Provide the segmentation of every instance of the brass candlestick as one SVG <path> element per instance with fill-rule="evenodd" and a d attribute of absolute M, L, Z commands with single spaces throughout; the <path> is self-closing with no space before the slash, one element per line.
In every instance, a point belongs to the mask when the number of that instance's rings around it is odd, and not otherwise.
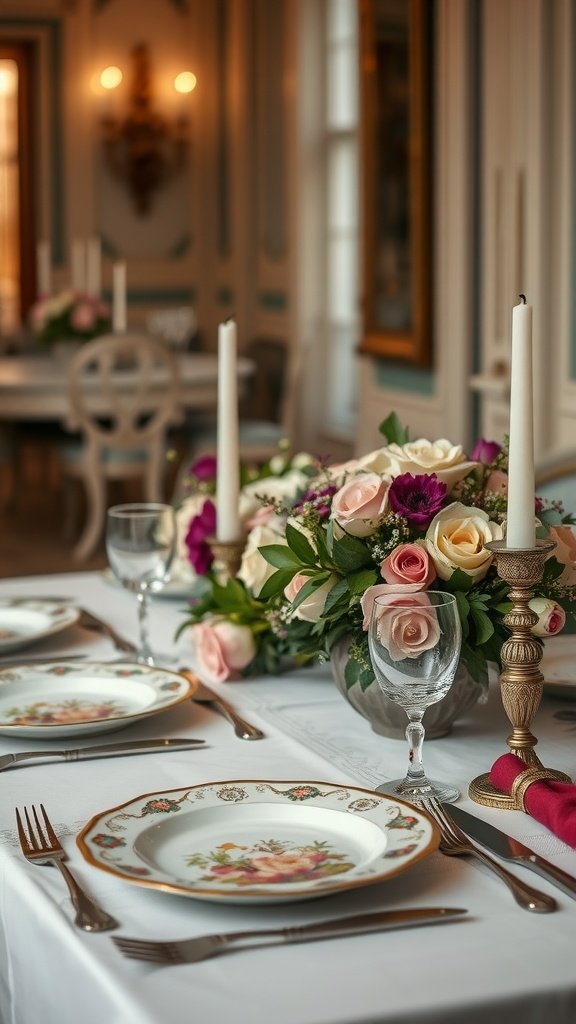
<path fill-rule="evenodd" d="M 530 631 L 539 618 L 529 607 L 529 601 L 533 596 L 535 587 L 542 579 L 545 559 L 555 546 L 550 540 L 538 540 L 534 548 L 518 549 L 508 548 L 503 540 L 490 542 L 485 546 L 494 552 L 498 574 L 510 587 L 509 596 L 513 607 L 504 617 L 505 624 L 510 628 L 511 636 L 503 642 L 501 653 L 503 668 L 500 678 L 502 701 L 513 730 L 507 741 L 510 750 L 524 761 L 526 766 L 562 781 L 571 781 L 565 774 L 551 769 L 545 769 L 534 750 L 537 740 L 529 727 L 541 701 L 543 689 L 543 676 L 539 668 L 543 648 Z M 518 809 L 518 803 L 512 795 L 503 793 L 492 785 L 488 774 L 483 774 L 472 781 L 469 788 L 469 797 L 482 805 L 508 809 Z"/>
<path fill-rule="evenodd" d="M 236 577 L 239 570 L 245 545 L 245 538 L 241 538 L 233 541 L 220 541 L 215 538 L 209 538 L 208 542 L 212 550 L 214 557 L 213 569 L 220 583 L 224 583 L 228 580 Z"/>

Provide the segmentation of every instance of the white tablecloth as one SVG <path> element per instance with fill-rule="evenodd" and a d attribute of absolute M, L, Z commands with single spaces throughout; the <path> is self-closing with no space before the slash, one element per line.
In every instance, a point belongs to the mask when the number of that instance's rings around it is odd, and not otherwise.
<path fill-rule="evenodd" d="M 2 773 L 0 815 L 0 1021 L 4 1024 L 134 1024 L 208 1022 L 215 1024 L 372 1024 L 383 1022 L 539 1022 L 572 1023 L 576 1017 L 576 901 L 526 869 L 514 868 L 521 877 L 557 897 L 559 908 L 554 914 L 534 915 L 521 910 L 501 882 L 475 862 L 434 853 L 390 881 L 318 900 L 267 907 L 202 902 L 131 885 L 86 864 L 75 844 L 74 836 L 95 813 L 144 793 L 206 782 L 239 779 L 326 781 L 369 787 L 403 772 L 407 753 L 404 742 L 378 738 L 336 691 L 327 668 L 223 685 L 226 695 L 267 733 L 261 742 L 237 740 L 227 722 L 213 710 L 188 703 L 114 734 L 110 739 L 189 735 L 206 738 L 207 749 L 13 769 Z M 18 851 L 13 808 L 43 801 L 63 841 L 73 867 L 87 887 L 121 922 L 120 935 L 174 939 L 215 931 L 294 924 L 389 907 L 443 905 L 469 908 L 467 920 L 437 926 L 239 953 L 188 966 L 158 967 L 122 959 L 108 934 L 90 935 L 77 930 L 63 881 L 55 870 L 27 864 Z M 462 788 L 462 805 L 524 841 L 576 876 L 576 854 L 526 815 L 481 808 L 467 800 L 467 783 L 504 751 L 509 727 L 494 685 L 488 705 L 478 706 L 450 737 L 425 744 L 425 763 L 431 775 L 449 778 Z M 0 595 L 67 595 L 109 620 L 126 636 L 137 637 L 134 599 L 95 573 L 1 581 Z M 534 723 L 543 762 L 576 774 L 575 726 L 552 717 L 562 702 L 546 697 Z M 190 663 L 191 654 L 185 634 L 174 647 L 173 637 L 184 603 L 156 597 L 151 609 L 152 643 L 177 663 Z M 38 645 L 34 653 L 58 654 L 83 651 L 101 660 L 116 656 L 110 642 L 75 627 Z M 41 743 L 0 736 L 0 751 L 40 748 Z M 67 746 L 87 745 L 93 738 L 66 741 Z"/>

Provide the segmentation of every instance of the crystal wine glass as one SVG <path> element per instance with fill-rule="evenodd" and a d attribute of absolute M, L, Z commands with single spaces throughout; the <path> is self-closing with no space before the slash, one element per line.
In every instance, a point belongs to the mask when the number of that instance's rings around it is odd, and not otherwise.
<path fill-rule="evenodd" d="M 374 600 L 369 627 L 369 651 L 377 682 L 385 696 L 404 709 L 408 718 L 406 736 L 409 746 L 409 767 L 405 777 L 379 786 L 378 791 L 399 796 L 415 802 L 432 797 L 445 802 L 455 801 L 460 794 L 454 786 L 427 779 L 422 760 L 422 749 L 425 732 L 422 720 L 426 708 L 442 699 L 451 687 L 457 667 L 461 648 L 461 626 L 455 595 L 438 591 L 423 591 L 409 594 L 380 595 Z"/>
<path fill-rule="evenodd" d="M 169 574 L 176 547 L 176 525 L 174 511 L 171 505 L 160 503 L 134 503 L 115 506 L 108 509 L 106 529 L 106 547 L 109 565 L 122 586 L 137 594 L 140 638 L 140 648 L 136 661 L 154 666 L 154 657 L 149 644 L 148 601 L 149 595 L 160 590 L 169 579 Z"/>

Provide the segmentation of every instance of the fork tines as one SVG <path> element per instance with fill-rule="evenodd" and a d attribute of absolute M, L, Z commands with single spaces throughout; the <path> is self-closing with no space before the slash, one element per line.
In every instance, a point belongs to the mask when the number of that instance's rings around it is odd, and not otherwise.
<path fill-rule="evenodd" d="M 178 947 L 178 943 L 170 942 L 157 942 L 134 939 L 117 936 L 112 936 L 112 940 L 124 956 L 128 958 L 163 964 L 181 964 L 186 962 Z"/>
<path fill-rule="evenodd" d="M 35 806 L 31 806 L 31 812 L 35 825 L 34 829 L 27 806 L 23 811 L 27 826 L 27 834 L 18 809 L 16 809 L 16 814 L 18 833 L 21 846 L 24 851 L 33 852 L 41 852 L 48 849 L 50 844 L 54 848 L 60 845 L 49 820 L 43 805 L 41 803 L 40 808 L 49 841 L 48 843 Z"/>

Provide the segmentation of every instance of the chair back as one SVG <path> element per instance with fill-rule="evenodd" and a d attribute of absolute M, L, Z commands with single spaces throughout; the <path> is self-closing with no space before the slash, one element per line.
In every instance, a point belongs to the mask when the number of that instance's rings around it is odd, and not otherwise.
<path fill-rule="evenodd" d="M 141 334 L 104 335 L 84 344 L 72 358 L 68 373 L 69 427 L 82 432 L 88 445 L 97 450 L 116 448 L 127 452 L 160 443 L 168 426 L 183 418 L 179 402 L 180 387 L 177 363 L 173 354 L 159 341 Z"/>
<path fill-rule="evenodd" d="M 542 456 L 536 461 L 535 470 L 536 491 L 538 496 L 552 501 L 557 500 L 561 501 L 566 511 L 576 515 L 576 448 L 568 448 L 562 450 L 550 452 Z"/>

